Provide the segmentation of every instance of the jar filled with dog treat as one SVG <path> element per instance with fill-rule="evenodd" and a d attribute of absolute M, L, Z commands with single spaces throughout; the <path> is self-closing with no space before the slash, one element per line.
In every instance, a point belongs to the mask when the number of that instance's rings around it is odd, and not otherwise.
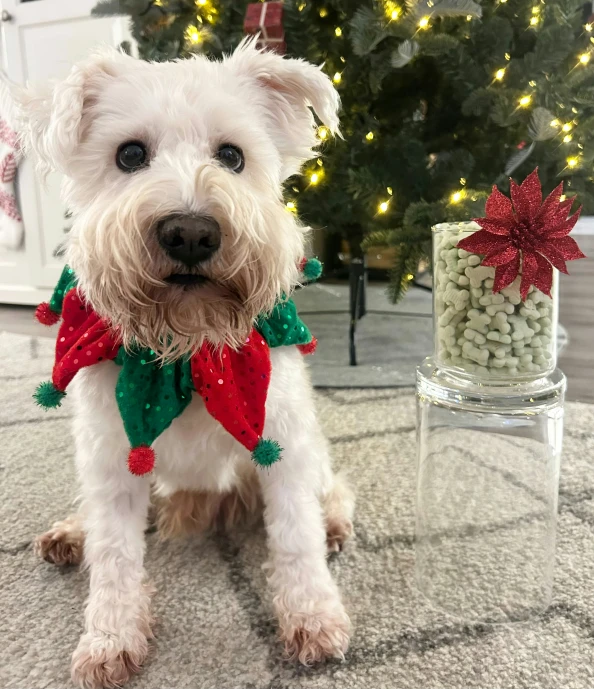
<path fill-rule="evenodd" d="M 461 248 L 467 238 L 472 246 L 472 235 L 482 230 L 476 222 L 440 223 L 433 228 L 434 308 L 435 360 L 441 367 L 453 374 L 496 384 L 534 380 L 549 375 L 556 368 L 556 336 L 558 316 L 558 271 L 552 270 L 552 281 L 548 295 L 533 284 L 523 286 L 521 267 L 516 276 L 503 277 L 504 288 L 497 289 L 497 266 L 483 264 L 484 255 Z"/>

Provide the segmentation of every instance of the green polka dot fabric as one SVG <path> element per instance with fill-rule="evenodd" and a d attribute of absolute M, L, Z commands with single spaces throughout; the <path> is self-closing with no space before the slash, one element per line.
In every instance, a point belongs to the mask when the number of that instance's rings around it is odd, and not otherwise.
<path fill-rule="evenodd" d="M 55 288 L 49 303 L 50 309 L 54 312 L 58 314 L 62 313 L 62 309 L 64 298 L 68 291 L 77 285 L 77 280 L 73 270 L 66 265 L 63 270 L 60 278 Z"/>
<path fill-rule="evenodd" d="M 270 348 L 281 346 L 298 345 L 310 343 L 313 338 L 311 333 L 303 321 L 299 318 L 296 306 L 292 299 L 287 299 L 277 304 L 270 315 L 258 318 L 256 324 L 256 328 L 262 335 Z"/>
<path fill-rule="evenodd" d="M 162 432 L 167 429 L 175 418 L 181 414 L 191 401 L 194 386 L 192 381 L 190 359 L 182 359 L 166 365 L 157 360 L 153 350 L 143 349 L 133 352 L 126 352 L 122 346 L 114 362 L 122 366 L 116 385 L 116 399 L 125 430 L 132 447 L 143 445 L 151 445 Z"/>

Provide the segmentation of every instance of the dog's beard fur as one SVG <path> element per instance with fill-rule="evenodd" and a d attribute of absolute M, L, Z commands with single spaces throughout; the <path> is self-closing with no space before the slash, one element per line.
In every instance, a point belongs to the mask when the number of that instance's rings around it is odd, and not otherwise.
<path fill-rule="evenodd" d="M 79 280 L 79 284 L 89 304 L 118 330 L 125 347 L 141 346 L 151 348 L 165 361 L 195 352 L 206 341 L 218 345 L 226 344 L 237 349 L 244 343 L 258 314 L 270 312 L 277 301 L 291 292 L 298 280 L 298 262 L 303 254 L 304 232 L 276 195 L 239 192 L 237 182 L 232 174 L 211 163 L 202 165 L 195 174 L 196 197 L 208 200 L 200 209 L 192 209 L 192 200 L 179 200 L 179 189 L 167 189 L 173 182 L 169 176 L 160 177 L 154 170 L 139 179 L 131 194 L 129 189 L 125 198 L 117 198 L 116 189 L 106 190 L 74 223 L 67 257 Z M 220 225 L 222 238 L 220 250 L 207 262 L 191 270 L 171 260 L 158 244 L 154 227 L 159 219 L 171 213 L 189 212 L 188 209 L 213 216 Z M 188 287 L 165 284 L 164 279 L 173 273 L 195 272 L 207 278 L 204 284 Z"/>

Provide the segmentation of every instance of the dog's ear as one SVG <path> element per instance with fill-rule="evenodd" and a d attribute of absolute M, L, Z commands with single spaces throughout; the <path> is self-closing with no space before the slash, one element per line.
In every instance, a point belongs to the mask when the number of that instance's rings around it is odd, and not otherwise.
<path fill-rule="evenodd" d="M 310 107 L 326 127 L 333 133 L 339 135 L 338 113 L 340 106 L 340 98 L 330 79 L 317 67 L 303 60 L 284 58 L 274 53 L 256 49 L 254 37 L 244 40 L 226 62 L 227 66 L 237 74 L 253 81 L 263 97 L 267 115 L 272 119 L 271 131 L 283 160 L 283 178 L 287 177 L 297 172 L 301 164 L 312 156 L 312 147 L 319 143 L 315 135 L 315 123 Z"/>
<path fill-rule="evenodd" d="M 132 59 L 116 50 L 109 48 L 97 52 L 85 61 L 73 66 L 65 80 L 39 86 L 13 87 L 13 94 L 19 109 L 19 124 L 21 145 L 25 153 L 34 152 L 40 172 L 45 176 L 52 170 L 67 174 L 69 161 L 80 143 L 84 128 L 84 117 L 94 102 L 104 81 L 115 76 L 122 61 Z"/>

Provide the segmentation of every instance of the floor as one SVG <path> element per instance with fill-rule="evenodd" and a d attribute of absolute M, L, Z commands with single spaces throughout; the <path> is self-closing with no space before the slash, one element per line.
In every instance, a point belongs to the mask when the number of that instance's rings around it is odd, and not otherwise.
<path fill-rule="evenodd" d="M 381 314 L 370 313 L 360 323 L 358 333 L 358 346 L 359 366 L 355 369 L 348 365 L 348 306 L 346 286 L 321 283 L 303 290 L 296 295 L 299 311 L 320 342 L 319 358 L 312 357 L 310 364 L 315 384 L 321 387 L 396 387 L 414 384 L 414 368 L 431 350 L 430 294 L 421 290 L 412 290 L 402 302 L 395 306 L 388 304 L 380 285 L 372 284 L 369 291 L 368 308 Z M 594 367 L 591 363 L 594 328 L 594 235 L 583 235 L 578 238 L 581 248 L 590 258 L 569 263 L 571 276 L 561 276 L 560 301 L 560 321 L 568 331 L 569 342 L 558 362 L 568 378 L 568 399 L 594 402 Z M 48 336 L 48 330 L 34 321 L 30 307 L 0 305 L 0 331 L 29 335 Z"/>

